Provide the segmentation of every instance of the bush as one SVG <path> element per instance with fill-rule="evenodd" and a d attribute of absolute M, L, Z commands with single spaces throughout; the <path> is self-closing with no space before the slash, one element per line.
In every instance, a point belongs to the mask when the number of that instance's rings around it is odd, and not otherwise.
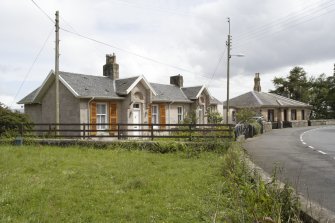
<path fill-rule="evenodd" d="M 11 111 L 10 109 L 0 102 L 0 136 L 3 137 L 12 137 L 18 135 L 20 130 L 20 126 L 22 123 L 24 128 L 31 128 L 30 124 L 32 124 L 26 115 L 15 111 L 16 112 Z"/>

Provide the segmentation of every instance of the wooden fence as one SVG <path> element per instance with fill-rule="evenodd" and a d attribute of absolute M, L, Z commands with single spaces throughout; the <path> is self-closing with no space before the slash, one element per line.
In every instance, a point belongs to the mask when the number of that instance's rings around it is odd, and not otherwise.
<path fill-rule="evenodd" d="M 13 134 L 23 137 L 41 137 L 74 138 L 105 138 L 128 139 L 139 138 L 153 140 L 159 138 L 175 138 L 191 140 L 216 138 L 225 139 L 234 139 L 234 125 L 218 124 L 126 124 L 122 123 L 116 124 L 103 123 L 97 124 L 91 124 L 83 123 L 84 124 L 71 123 L 63 124 L 47 123 L 42 124 L 19 124 L 0 126 L 0 134 L 6 131 L 9 131 Z M 108 127 L 104 129 L 99 129 L 100 126 Z"/>

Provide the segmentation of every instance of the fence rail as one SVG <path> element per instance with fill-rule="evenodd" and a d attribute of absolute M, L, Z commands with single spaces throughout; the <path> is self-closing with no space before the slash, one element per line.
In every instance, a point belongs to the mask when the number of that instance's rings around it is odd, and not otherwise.
<path fill-rule="evenodd" d="M 95 124 L 85 123 L 77 124 L 79 123 L 64 123 L 60 124 L 52 123 L 24 124 L 18 124 L 4 125 L 0 126 L 0 134 L 10 131 L 13 134 L 23 137 L 27 137 L 31 136 L 38 137 L 76 138 L 111 138 L 120 139 L 139 138 L 153 140 L 157 138 L 170 138 L 194 140 L 199 139 L 211 139 L 215 138 L 230 139 L 234 138 L 234 125 L 218 124 L 130 124 L 120 123 L 116 124 L 104 123 Z"/>

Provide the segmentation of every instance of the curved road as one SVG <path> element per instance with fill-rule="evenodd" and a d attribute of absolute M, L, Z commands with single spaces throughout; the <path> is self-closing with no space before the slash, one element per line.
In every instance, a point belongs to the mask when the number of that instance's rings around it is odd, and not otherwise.
<path fill-rule="evenodd" d="M 281 171 L 279 176 L 283 182 L 289 182 L 299 193 L 303 194 L 306 199 L 311 200 L 318 203 L 322 206 L 335 213 L 335 126 L 327 126 L 323 127 L 288 128 L 284 129 L 273 130 L 258 137 L 246 140 L 245 148 L 248 152 L 252 161 L 268 173 L 272 173 L 276 165 Z"/>

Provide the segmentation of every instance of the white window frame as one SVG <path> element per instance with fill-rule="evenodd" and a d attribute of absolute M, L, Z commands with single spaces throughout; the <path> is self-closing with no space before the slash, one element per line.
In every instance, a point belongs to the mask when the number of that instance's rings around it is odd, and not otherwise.
<path fill-rule="evenodd" d="M 108 108 L 107 103 L 97 103 L 96 120 L 97 125 L 96 129 L 99 130 L 104 130 L 108 129 L 108 125 L 107 124 L 105 125 L 101 125 L 101 123 L 109 123 L 108 122 Z M 99 106 L 103 106 L 101 105 L 105 106 L 105 109 L 104 113 L 98 113 L 99 109 L 98 108 Z M 105 117 L 105 120 L 106 121 L 102 122 L 102 118 Z"/>
<path fill-rule="evenodd" d="M 183 107 L 184 106 L 178 106 L 177 109 L 177 118 L 178 124 L 181 124 L 183 121 L 184 114 Z"/>
<path fill-rule="evenodd" d="M 154 124 L 159 124 L 159 110 L 158 105 L 152 105 L 151 108 L 151 123 Z M 156 112 L 154 112 L 154 108 L 156 108 Z"/>

